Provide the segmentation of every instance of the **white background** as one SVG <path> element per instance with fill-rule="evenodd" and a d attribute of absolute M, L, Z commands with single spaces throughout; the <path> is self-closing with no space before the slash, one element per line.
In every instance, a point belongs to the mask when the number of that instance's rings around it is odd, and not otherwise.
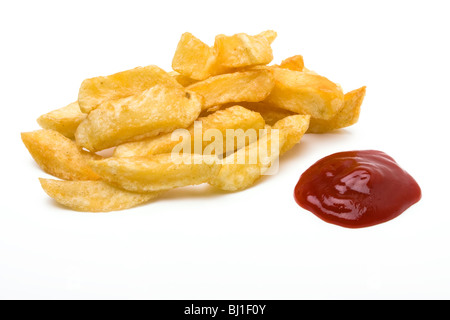
<path fill-rule="evenodd" d="M 213 1 L 80 1 L 2 1 L 0 7 L 1 136 L 2 140 L 0 226 L 0 298 L 7 299 L 386 299 L 450 299 L 450 235 L 448 143 L 449 115 L 449 24 L 447 1 Z M 187 30 L 211 45 L 216 34 L 255 33 L 274 28 L 279 35 L 273 46 L 276 63 L 294 54 L 303 54 L 307 67 L 341 84 L 346 92 L 366 84 L 367 92 L 359 123 L 348 129 L 325 135 L 307 135 L 298 146 L 283 158 L 279 174 L 265 179 L 249 190 L 232 194 L 219 193 L 208 187 L 188 188 L 170 192 L 154 203 L 127 211 L 103 214 L 73 212 L 56 205 L 40 188 L 38 177 L 47 177 L 35 164 L 20 140 L 20 132 L 38 129 L 37 116 L 75 101 L 82 79 L 152 64 L 168 69 L 180 35 Z M 330 153 L 358 149 L 379 149 L 389 154 L 419 182 L 423 192 L 423 199 L 396 219 L 378 226 L 354 230 L 327 224 L 296 205 L 292 193 L 300 174 L 316 161 Z"/>

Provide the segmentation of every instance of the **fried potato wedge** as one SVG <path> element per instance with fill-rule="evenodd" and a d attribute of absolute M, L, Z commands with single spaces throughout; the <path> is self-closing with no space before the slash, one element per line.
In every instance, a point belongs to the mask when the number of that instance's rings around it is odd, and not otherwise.
<path fill-rule="evenodd" d="M 80 150 L 74 142 L 56 131 L 43 129 L 37 131 L 29 132 L 21 134 L 22 140 L 33 158 L 43 171 L 56 177 L 67 180 L 97 180 L 100 178 L 89 166 L 88 161 L 99 158 L 93 154 Z"/>
<path fill-rule="evenodd" d="M 315 118 L 328 120 L 335 116 L 343 106 L 344 102 L 344 95 L 340 86 L 321 76 L 309 73 L 274 67 L 273 72 L 275 80 L 275 85 L 270 95 L 265 101 L 266 102 L 282 109 L 285 109 L 300 114 L 308 114 Z"/>
<path fill-rule="evenodd" d="M 184 33 L 179 41 L 172 63 L 172 69 L 180 73 L 180 74 L 196 80 L 204 80 L 216 74 L 217 56 L 214 49 L 197 38 L 190 33 Z"/>
<path fill-rule="evenodd" d="M 239 104 L 248 109 L 258 113 L 262 116 L 264 120 L 267 125 L 272 126 L 277 122 L 282 119 L 289 116 L 295 115 L 296 113 L 283 109 L 278 108 L 268 104 L 264 102 L 258 102 L 254 103 L 250 102 L 244 102 Z"/>
<path fill-rule="evenodd" d="M 240 68 L 259 65 L 266 65 L 273 60 L 273 54 L 270 41 L 273 41 L 273 32 L 266 32 L 255 36 L 251 36 L 244 33 L 241 33 L 230 36 L 220 35 L 216 36 L 214 46 L 217 56 L 218 64 L 224 67 L 231 68 Z"/>
<path fill-rule="evenodd" d="M 162 154 L 146 157 L 110 158 L 91 162 L 91 167 L 107 182 L 122 189 L 134 192 L 146 192 L 161 191 L 181 187 L 206 183 L 217 174 L 220 168 L 216 157 L 209 157 L 198 155 L 183 154 L 179 155 L 167 154 Z"/>
<path fill-rule="evenodd" d="M 257 133 L 264 128 L 265 124 L 264 120 L 260 114 L 249 110 L 240 106 L 233 106 L 226 109 L 218 111 L 208 116 L 197 119 L 196 123 L 187 129 L 190 142 L 190 152 L 195 153 L 200 150 L 202 154 L 211 143 L 212 137 L 208 137 L 209 134 L 215 134 L 211 130 L 217 130 L 223 138 L 221 154 L 236 150 L 253 141 L 238 136 L 235 143 L 229 146 L 226 144 L 227 130 L 233 130 L 244 135 L 247 130 L 252 129 Z M 114 153 L 115 157 L 149 156 L 157 154 L 171 153 L 178 144 L 180 144 L 180 139 L 174 139 L 173 133 L 168 133 L 156 137 L 134 142 L 124 144 L 117 147 Z M 195 139 L 199 139 L 201 148 L 196 149 L 196 143 Z M 197 133 L 200 127 L 200 135 Z M 201 127 L 197 126 L 199 121 Z M 256 140 L 258 135 L 255 135 Z"/>
<path fill-rule="evenodd" d="M 79 92 L 78 101 L 81 111 L 85 113 L 89 113 L 103 103 L 110 101 L 124 98 L 140 94 L 144 91 L 158 84 L 168 86 L 181 86 L 175 79 L 162 69 L 153 65 L 144 67 L 139 67 L 107 76 L 103 76 L 87 79 L 82 82 Z"/>
<path fill-rule="evenodd" d="M 215 76 L 186 87 L 190 90 L 202 95 L 205 99 L 203 110 L 219 105 L 228 103 L 251 102 L 258 102 L 264 100 L 271 92 L 274 86 L 274 80 L 271 70 L 252 70 L 250 71 L 238 72 Z"/>
<path fill-rule="evenodd" d="M 275 124 L 274 128 L 268 130 L 266 134 L 261 136 L 259 140 L 240 150 L 229 156 L 223 160 L 223 164 L 218 174 L 210 182 L 210 184 L 222 190 L 231 191 L 237 191 L 246 189 L 255 184 L 257 180 L 267 173 L 278 160 L 280 155 L 286 152 L 301 140 L 301 138 L 308 129 L 310 117 L 309 115 L 294 115 L 286 118 Z M 240 160 L 245 158 L 245 161 Z"/>
<path fill-rule="evenodd" d="M 304 61 L 303 56 L 299 55 L 295 55 L 282 61 L 282 63 L 278 66 L 281 68 L 287 69 L 295 71 L 300 71 L 301 73 L 304 69 Z"/>
<path fill-rule="evenodd" d="M 104 212 L 117 211 L 131 208 L 148 202 L 156 198 L 159 194 L 158 192 L 142 194 L 130 192 L 113 187 L 102 181 L 61 181 L 41 178 L 40 183 L 45 192 L 58 203 L 71 209 L 84 212 Z"/>
<path fill-rule="evenodd" d="M 312 118 L 308 132 L 309 133 L 323 133 L 328 132 L 353 125 L 358 121 L 362 104 L 366 93 L 366 87 L 364 86 L 360 88 L 349 92 L 344 95 L 344 107 L 332 118 L 328 120 L 318 119 Z"/>
<path fill-rule="evenodd" d="M 172 132 L 176 129 L 189 127 L 199 115 L 202 110 L 203 98 L 194 92 L 188 91 L 181 87 L 170 87 L 157 85 L 137 95 L 113 101 L 109 101 L 100 105 L 97 109 L 91 112 L 78 128 L 75 135 L 78 145 L 92 151 L 100 151 L 127 142 L 155 136 L 162 133 Z"/>
<path fill-rule="evenodd" d="M 85 119 L 87 115 L 81 112 L 78 102 L 74 102 L 64 107 L 56 110 L 55 110 L 41 116 L 37 120 L 38 124 L 44 129 L 50 129 L 58 132 L 70 139 L 74 139 L 74 135 L 76 130 L 81 122 Z"/>

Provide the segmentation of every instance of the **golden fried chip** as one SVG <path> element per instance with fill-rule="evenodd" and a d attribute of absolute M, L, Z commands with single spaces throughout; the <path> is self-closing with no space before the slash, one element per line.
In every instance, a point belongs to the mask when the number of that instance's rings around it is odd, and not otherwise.
<path fill-rule="evenodd" d="M 231 68 L 239 68 L 260 65 L 265 65 L 269 63 L 273 60 L 273 55 L 269 40 L 272 40 L 272 35 L 265 33 L 255 36 L 251 36 L 243 33 L 239 33 L 232 36 L 218 35 L 215 39 L 214 47 L 217 53 L 218 64 L 224 67 Z"/>
<path fill-rule="evenodd" d="M 280 68 L 274 67 L 273 72 L 275 80 L 275 85 L 270 95 L 265 101 L 270 104 L 299 114 L 308 114 L 315 118 L 322 119 L 331 119 L 343 107 L 344 99 L 344 95 L 340 86 L 321 76 L 309 73 L 301 72 Z"/>
<path fill-rule="evenodd" d="M 38 165 L 47 173 L 59 178 L 67 180 L 96 180 L 100 178 L 88 165 L 87 161 L 98 158 L 94 155 L 83 151 L 78 148 L 74 142 L 56 131 L 43 129 L 38 131 L 23 133 L 21 134 L 23 142 Z"/>
<path fill-rule="evenodd" d="M 283 118 L 273 125 L 273 129 L 278 129 L 280 132 L 280 139 L 283 143 L 280 143 L 280 155 L 282 155 L 293 148 L 297 144 L 298 144 L 305 133 L 309 128 L 311 116 L 307 115 L 294 115 Z"/>
<path fill-rule="evenodd" d="M 176 79 L 177 82 L 184 87 L 186 87 L 195 83 L 199 81 L 190 78 L 179 73 L 175 71 L 172 71 L 168 73 L 175 79 Z"/>
<path fill-rule="evenodd" d="M 148 89 L 158 84 L 168 86 L 174 86 L 179 87 L 180 85 L 175 79 L 162 69 L 153 65 L 143 67 L 139 67 L 107 76 L 103 76 L 87 79 L 82 82 L 79 92 L 78 101 L 81 111 L 85 113 L 89 113 L 100 105 L 106 102 L 128 97 L 139 94 Z"/>
<path fill-rule="evenodd" d="M 350 126 L 354 124 L 358 121 L 361 107 L 365 96 L 366 90 L 365 86 L 358 89 L 352 91 L 345 94 L 344 99 L 344 107 L 332 118 L 328 120 L 318 119 L 312 118 L 308 132 L 309 133 L 323 133 Z"/>
<path fill-rule="evenodd" d="M 254 103 L 250 102 L 241 102 L 240 105 L 250 110 L 260 113 L 264 120 L 267 125 L 273 126 L 275 123 L 284 118 L 296 114 L 292 112 L 284 109 L 278 108 L 264 102 L 258 102 Z"/>
<path fill-rule="evenodd" d="M 300 71 L 301 73 L 304 69 L 304 61 L 303 56 L 299 55 L 297 55 L 283 60 L 279 67 L 282 68 L 291 70 L 296 71 Z"/>
<path fill-rule="evenodd" d="M 172 69 L 184 76 L 197 80 L 204 80 L 215 74 L 215 70 L 217 62 L 217 56 L 214 49 L 201 41 L 190 33 L 184 33 L 179 41 L 172 63 Z"/>
<path fill-rule="evenodd" d="M 262 37 L 266 39 L 269 43 L 270 44 L 272 44 L 277 37 L 277 32 L 276 32 L 272 30 L 266 30 L 268 31 L 264 31 L 257 35 L 256 37 Z"/>
<path fill-rule="evenodd" d="M 236 130 L 236 132 L 244 134 L 247 130 L 252 129 L 256 132 L 264 128 L 265 124 L 264 120 L 260 114 L 251 111 L 239 106 L 233 106 L 223 110 L 218 111 L 208 116 L 197 119 L 196 125 L 191 125 L 187 130 L 189 141 L 189 149 L 191 153 L 204 152 L 207 147 L 212 144 L 209 134 L 214 134 L 218 133 L 209 130 L 217 130 L 223 138 L 222 149 L 226 149 L 219 154 L 230 152 L 242 147 L 249 142 L 244 138 L 244 145 L 239 144 L 241 139 L 237 138 L 238 143 L 226 147 L 227 130 Z M 156 137 L 147 139 L 140 141 L 128 143 L 118 146 L 114 152 L 114 156 L 119 157 L 144 156 L 167 153 L 171 153 L 175 147 L 180 143 L 179 139 L 174 139 L 173 132 Z M 200 148 L 196 148 L 196 143 L 195 139 L 200 139 Z M 198 132 L 196 128 L 200 128 Z"/>
<path fill-rule="evenodd" d="M 107 212 L 128 209 L 148 202 L 156 198 L 160 194 L 156 192 L 143 194 L 134 193 L 116 188 L 101 181 L 62 181 L 47 179 L 40 179 L 41 186 L 48 195 L 60 204 L 74 210 L 86 212 Z"/>
<path fill-rule="evenodd" d="M 206 183 L 220 170 L 220 166 L 217 162 L 215 157 L 185 154 L 181 155 L 164 154 L 146 157 L 110 158 L 91 162 L 91 167 L 106 181 L 116 186 L 129 191 L 136 192 L 147 192 L 167 190 L 175 188 Z"/>
<path fill-rule="evenodd" d="M 236 191 L 245 189 L 251 186 L 263 175 L 273 168 L 274 164 L 278 161 L 280 155 L 286 152 L 297 143 L 308 129 L 310 115 L 294 115 L 286 118 L 275 124 L 274 128 L 268 130 L 266 134 L 261 136 L 259 140 L 238 151 L 224 159 L 222 167 L 217 175 L 210 182 L 210 184 L 220 189 L 228 191 Z M 245 158 L 245 161 L 240 160 Z"/>
<path fill-rule="evenodd" d="M 225 191 L 236 191 L 246 189 L 255 183 L 270 167 L 279 156 L 279 149 L 271 150 L 270 146 L 272 138 L 271 130 L 267 129 L 265 134 L 261 135 L 259 140 L 247 146 L 230 155 L 223 160 L 223 164 L 218 174 L 209 181 L 211 185 Z M 269 150 L 264 158 L 260 156 L 263 154 L 263 151 Z"/>
<path fill-rule="evenodd" d="M 50 129 L 58 132 L 71 139 L 74 139 L 74 135 L 76 130 L 81 122 L 86 118 L 86 114 L 82 113 L 79 107 L 78 102 L 74 102 L 64 107 L 56 110 L 55 110 L 41 116 L 37 120 L 38 124 L 44 129 Z"/>
<path fill-rule="evenodd" d="M 126 142 L 139 140 L 145 138 L 156 136 L 161 133 L 171 132 L 179 128 L 185 128 L 192 124 L 198 117 L 201 111 L 203 103 L 203 98 L 194 92 L 178 87 L 169 87 L 157 85 L 140 94 L 130 97 L 104 103 L 90 113 L 86 120 L 81 123 L 75 134 L 78 145 L 92 151 L 98 151 L 119 145 Z"/>
<path fill-rule="evenodd" d="M 264 100 L 271 92 L 274 85 L 272 72 L 268 70 L 254 70 L 250 71 L 238 72 L 215 76 L 203 81 L 198 82 L 188 87 L 187 88 L 201 95 L 205 98 L 205 103 L 203 109 L 203 111 L 211 107 L 228 103 L 249 102 L 258 102 Z"/>

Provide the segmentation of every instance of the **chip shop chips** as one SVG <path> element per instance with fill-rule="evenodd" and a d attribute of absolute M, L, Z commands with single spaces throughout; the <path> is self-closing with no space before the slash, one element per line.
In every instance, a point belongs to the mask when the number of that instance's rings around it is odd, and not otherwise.
<path fill-rule="evenodd" d="M 211 137 L 207 136 L 211 129 L 220 131 L 223 139 L 222 145 L 227 147 L 220 154 L 236 150 L 243 147 L 247 141 L 244 140 L 244 144 L 233 144 L 229 146 L 226 145 L 227 130 L 233 130 L 233 132 L 240 132 L 244 133 L 251 128 L 257 132 L 265 127 L 265 122 L 263 118 L 259 113 L 251 111 L 240 106 L 235 106 L 215 112 L 208 116 L 197 119 L 201 127 L 192 125 L 186 130 L 189 138 L 189 149 L 191 153 L 196 153 L 196 143 L 195 138 L 200 139 L 200 150 L 202 154 L 211 143 Z M 153 138 L 145 139 L 140 141 L 127 143 L 121 145 L 116 148 L 114 154 L 115 157 L 147 156 L 158 154 L 169 153 L 181 142 L 174 138 L 172 133 L 168 133 Z M 199 135 L 196 131 L 196 127 L 200 128 L 200 137 L 196 137 Z M 236 138 L 237 142 L 242 139 Z"/>
<path fill-rule="evenodd" d="M 113 185 L 129 191 L 142 193 L 168 190 L 181 187 L 201 184 L 207 182 L 216 175 L 220 168 L 215 157 L 205 157 L 201 155 L 195 155 L 187 154 L 183 155 L 163 154 L 144 157 L 111 158 L 91 162 L 92 169 L 96 172 L 106 181 Z"/>
<path fill-rule="evenodd" d="M 297 115 L 290 116 L 276 123 L 273 128 L 279 130 L 278 135 L 273 135 L 273 130 L 269 129 L 259 140 L 236 152 L 223 160 L 223 164 L 218 174 L 210 182 L 210 184 L 220 189 L 228 191 L 236 191 L 245 189 L 251 186 L 269 170 L 282 154 L 286 152 L 299 142 L 301 138 L 308 128 L 310 119 L 310 115 Z"/>
<path fill-rule="evenodd" d="M 275 84 L 271 70 L 251 70 L 220 75 L 209 78 L 207 80 L 201 81 L 187 87 L 188 89 L 201 95 L 205 98 L 203 110 L 219 105 L 230 103 L 249 102 L 256 102 L 263 101 L 271 92 Z"/>
<path fill-rule="evenodd" d="M 87 79 L 82 82 L 79 92 L 78 101 L 80 108 L 84 113 L 89 113 L 103 103 L 140 94 L 144 91 L 156 85 L 175 86 L 179 86 L 178 82 L 166 72 L 157 66 L 152 65 L 144 67 L 138 67 L 130 70 L 124 71 L 108 76 L 103 76 Z"/>
<path fill-rule="evenodd" d="M 278 35 L 275 31 L 268 30 L 255 35 L 240 33 L 232 35 L 217 35 L 212 47 L 188 32 L 181 35 L 172 60 L 172 70 L 166 71 L 154 65 L 139 67 L 105 76 L 90 78 L 82 81 L 78 94 L 78 100 L 64 107 L 40 116 L 37 121 L 43 130 L 22 133 L 23 142 L 34 159 L 43 171 L 62 180 L 40 179 L 43 190 L 58 203 L 75 211 L 106 212 L 127 209 L 156 200 L 160 193 L 173 189 L 204 184 L 225 191 L 240 191 L 254 186 L 262 176 L 276 174 L 282 156 L 300 142 L 305 133 L 324 133 L 356 124 L 367 87 L 362 87 L 344 94 L 341 86 L 305 67 L 303 56 L 297 55 L 285 59 L 278 65 L 269 65 L 274 58 L 272 44 Z"/>
<path fill-rule="evenodd" d="M 312 118 L 310 126 L 308 132 L 313 133 L 323 133 L 332 131 L 338 129 L 344 128 L 350 126 L 354 124 L 358 121 L 361 107 L 363 101 L 365 96 L 366 91 L 366 87 L 362 87 L 360 88 L 349 92 L 344 95 L 344 105 L 342 109 L 332 118 L 328 120 L 318 119 Z"/>
<path fill-rule="evenodd" d="M 273 60 L 273 56 L 271 44 L 265 35 L 250 36 L 243 33 L 242 33 L 231 36 L 220 35 L 216 36 L 214 47 L 217 53 L 217 60 L 220 65 L 227 68 L 238 68 L 261 65 L 266 65 Z"/>
<path fill-rule="evenodd" d="M 76 130 L 80 124 L 87 116 L 86 114 L 81 112 L 78 102 L 74 102 L 64 107 L 56 110 L 55 110 L 41 116 L 37 120 L 38 124 L 44 129 L 50 129 L 58 132 L 70 139 L 74 139 Z"/>
<path fill-rule="evenodd" d="M 266 65 L 272 61 L 273 55 L 271 45 L 277 35 L 275 31 L 269 30 L 261 33 L 255 36 L 250 36 L 244 33 L 236 34 L 231 36 L 221 35 L 216 36 L 214 46 L 210 47 L 190 33 L 184 33 L 179 42 L 172 61 L 172 68 L 181 75 L 194 80 L 204 80 L 212 76 L 233 72 L 243 68 L 260 65 Z"/>
<path fill-rule="evenodd" d="M 323 76 L 281 68 L 273 68 L 273 72 L 275 80 L 275 85 L 270 95 L 265 101 L 279 108 L 284 109 L 301 114 L 308 114 L 315 118 L 327 120 L 332 118 L 342 108 L 344 101 L 344 95 L 340 87 Z"/>
<path fill-rule="evenodd" d="M 297 55 L 283 60 L 279 67 L 281 68 L 288 69 L 290 70 L 303 72 L 304 70 L 304 61 L 302 56 L 301 55 Z"/>
<path fill-rule="evenodd" d="M 122 210 L 131 208 L 150 201 L 158 197 L 159 192 L 140 194 L 127 191 L 115 188 L 102 181 L 64 181 L 48 179 L 40 179 L 41 186 L 47 194 L 57 202 L 62 205 L 77 211 L 100 212 L 105 212 Z"/>
<path fill-rule="evenodd" d="M 38 165 L 47 173 L 59 178 L 67 180 L 98 180 L 99 176 L 89 166 L 88 161 L 97 158 L 97 156 L 86 152 L 78 148 L 74 142 L 56 131 L 50 130 L 39 130 L 31 132 L 22 133 L 22 140 L 30 153 Z"/>
<path fill-rule="evenodd" d="M 203 107 L 203 98 L 194 92 L 177 87 L 169 87 L 159 84 L 137 95 L 117 100 L 109 101 L 102 104 L 95 110 L 91 112 L 78 128 L 75 135 L 78 145 L 91 151 L 98 151 L 117 146 L 123 143 L 153 136 L 163 133 L 171 132 L 176 129 L 189 127 L 198 117 Z"/>
<path fill-rule="evenodd" d="M 195 80 L 204 80 L 217 73 L 217 56 L 213 48 L 202 42 L 190 33 L 184 33 L 181 38 L 176 50 L 172 63 L 172 68 L 177 72 L 182 75 Z"/>

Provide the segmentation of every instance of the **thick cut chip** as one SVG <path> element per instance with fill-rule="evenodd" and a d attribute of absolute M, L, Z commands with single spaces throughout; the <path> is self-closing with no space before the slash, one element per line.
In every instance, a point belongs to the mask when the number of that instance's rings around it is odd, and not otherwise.
<path fill-rule="evenodd" d="M 279 122 L 257 141 L 227 157 L 223 160 L 223 164 L 218 175 L 211 180 L 210 184 L 220 189 L 228 191 L 236 191 L 248 188 L 254 184 L 262 175 L 275 174 L 276 172 L 280 155 L 286 152 L 296 144 L 298 143 L 308 128 L 310 117 L 309 115 L 297 115 L 287 117 Z"/>
<path fill-rule="evenodd" d="M 220 35 L 216 37 L 215 45 L 212 47 L 206 44 L 194 36 L 190 33 L 184 33 L 179 42 L 172 63 L 172 68 L 182 76 L 188 79 L 199 80 L 204 80 L 212 76 L 234 72 L 241 68 L 268 64 L 273 58 L 272 50 L 270 46 L 275 39 L 277 35 L 275 31 L 269 30 L 261 33 L 255 36 L 251 36 L 244 34 L 239 34 L 232 36 L 228 36 Z M 182 84 L 184 79 L 180 78 Z"/>
<path fill-rule="evenodd" d="M 344 99 L 344 95 L 340 86 L 321 76 L 309 73 L 295 71 L 287 69 L 273 67 L 273 71 L 275 80 L 275 85 L 270 95 L 265 101 L 270 104 L 299 114 L 308 114 L 317 119 L 331 119 L 343 107 Z"/>
<path fill-rule="evenodd" d="M 47 173 L 59 178 L 67 180 L 96 180 L 100 178 L 89 166 L 88 161 L 98 157 L 79 149 L 75 143 L 58 132 L 51 130 L 38 130 L 38 131 L 23 133 L 21 134 L 23 142 L 38 165 Z"/>
<path fill-rule="evenodd" d="M 243 33 L 239 33 L 232 36 L 218 35 L 215 39 L 214 47 L 217 53 L 218 64 L 224 67 L 231 68 L 239 68 L 260 65 L 265 65 L 269 63 L 273 60 L 273 56 L 272 49 L 270 45 L 270 40 L 272 40 L 273 34 L 263 33 L 256 36 L 251 36 Z"/>
<path fill-rule="evenodd" d="M 220 168 L 216 157 L 185 154 L 180 155 L 168 154 L 162 154 L 149 157 L 144 157 L 110 158 L 91 162 L 92 168 L 106 181 L 113 185 L 132 192 L 149 192 L 167 190 L 175 188 L 206 183 L 217 174 Z"/>
<path fill-rule="evenodd" d="M 264 100 L 271 92 L 274 86 L 274 81 L 272 73 L 270 70 L 253 70 L 249 71 L 239 72 L 215 76 L 203 81 L 201 81 L 186 88 L 202 95 L 205 99 L 204 110 L 208 109 L 211 107 L 228 103 L 251 102 L 258 102 Z"/>
<path fill-rule="evenodd" d="M 308 132 L 309 133 L 323 133 L 328 132 L 353 125 L 358 121 L 361 108 L 365 95 L 366 91 L 366 87 L 365 86 L 358 89 L 349 92 L 345 94 L 344 99 L 344 106 L 332 119 L 328 120 L 318 119 L 312 118 Z"/>
<path fill-rule="evenodd" d="M 134 193 L 116 188 L 101 181 L 62 181 L 47 179 L 40 179 L 41 186 L 47 194 L 57 202 L 62 205 L 77 211 L 90 212 L 104 212 L 117 211 L 131 208 L 148 202 L 156 198 L 160 194 L 156 192 L 143 194 Z"/>
<path fill-rule="evenodd" d="M 41 116 L 37 120 L 38 124 L 44 129 L 50 129 L 58 132 L 71 139 L 74 139 L 74 135 L 76 130 L 81 122 L 86 118 L 86 114 L 81 112 L 79 107 L 78 102 L 74 102 L 64 107 L 53 111 Z"/>
<path fill-rule="evenodd" d="M 171 153 L 178 144 L 182 143 L 187 143 L 188 152 L 193 153 L 203 153 L 208 148 L 214 144 L 218 143 L 219 147 L 214 149 L 210 154 L 215 154 L 220 155 L 236 150 L 257 139 L 260 129 L 264 128 L 265 124 L 264 120 L 260 114 L 246 109 L 240 106 L 233 106 L 226 109 L 218 111 L 208 116 L 199 119 L 184 132 L 181 131 L 179 136 L 174 133 L 170 133 L 147 139 L 140 141 L 128 143 L 117 147 L 113 156 L 119 157 L 146 156 L 167 153 Z M 231 136 L 233 132 L 233 143 L 226 143 L 227 137 Z M 181 137 L 184 141 L 179 141 Z M 187 136 L 181 135 L 182 133 Z"/>
<path fill-rule="evenodd" d="M 282 68 L 291 70 L 296 71 L 300 71 L 301 73 L 304 69 L 304 61 L 303 56 L 299 55 L 297 55 L 283 60 L 279 67 Z"/>
<path fill-rule="evenodd" d="M 139 140 L 145 138 L 156 136 L 161 133 L 171 132 L 179 128 L 185 128 L 192 124 L 198 117 L 202 108 L 203 98 L 194 92 L 179 88 L 157 85 L 138 95 L 114 101 L 106 102 L 90 113 L 86 119 L 80 125 L 75 135 L 78 145 L 92 151 L 98 151 L 119 145 L 126 142 Z"/>
<path fill-rule="evenodd" d="M 278 160 L 279 154 L 279 148 L 271 149 L 272 140 L 278 141 L 278 137 L 272 137 L 272 131 L 269 129 L 265 129 L 265 134 L 262 134 L 259 140 L 225 158 L 222 167 L 219 172 L 209 183 L 213 186 L 226 191 L 236 191 L 246 189 L 252 185 Z"/>
<path fill-rule="evenodd" d="M 264 31 L 257 35 L 256 37 L 262 37 L 266 39 L 269 43 L 270 44 L 272 44 L 277 37 L 277 32 L 276 32 L 272 30 L 266 30 L 268 31 Z"/>
<path fill-rule="evenodd" d="M 192 79 L 187 76 L 185 76 L 175 71 L 172 71 L 168 73 L 175 79 L 176 79 L 177 82 L 184 87 L 186 87 L 195 83 L 199 81 Z"/>
<path fill-rule="evenodd" d="M 277 129 L 280 131 L 280 135 L 282 143 L 280 143 L 280 155 L 282 155 L 293 148 L 297 144 L 298 144 L 305 133 L 309 128 L 311 116 L 307 115 L 294 115 L 283 118 L 273 125 L 273 129 Z"/>
<path fill-rule="evenodd" d="M 166 72 L 157 66 L 152 65 L 144 67 L 139 67 L 107 76 L 103 76 L 87 79 L 82 82 L 79 92 L 78 101 L 81 111 L 85 113 L 89 113 L 103 103 L 110 101 L 128 97 L 139 94 L 148 89 L 158 84 L 169 86 L 181 86 L 176 80 Z"/>
<path fill-rule="evenodd" d="M 240 105 L 250 110 L 260 113 L 264 120 L 267 125 L 273 126 L 275 123 L 284 118 L 295 114 L 293 112 L 275 107 L 264 102 L 260 102 L 252 103 L 247 102 L 243 103 L 240 103 Z"/>
<path fill-rule="evenodd" d="M 197 38 L 190 33 L 184 33 L 179 41 L 172 63 L 172 69 L 183 75 L 196 80 L 204 80 L 215 74 L 215 70 L 217 62 L 217 56 L 214 49 Z"/>

